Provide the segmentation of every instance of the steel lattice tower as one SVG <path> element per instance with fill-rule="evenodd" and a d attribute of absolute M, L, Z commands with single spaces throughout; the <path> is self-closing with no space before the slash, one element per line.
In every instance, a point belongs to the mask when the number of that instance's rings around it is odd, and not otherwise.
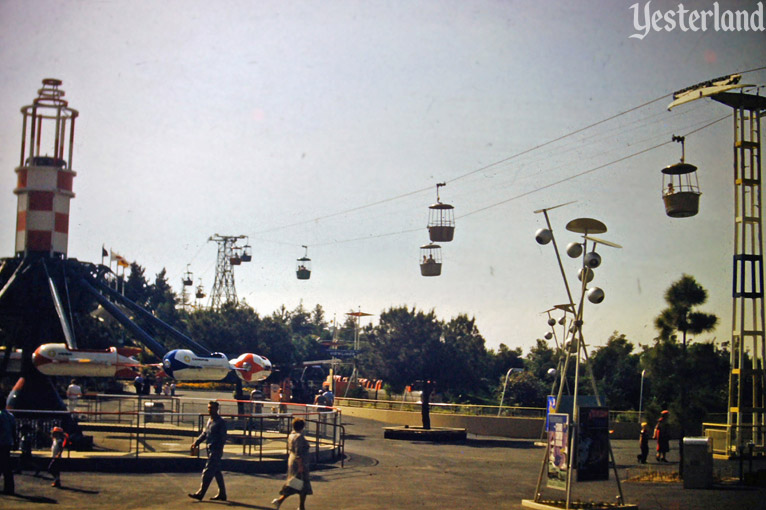
<path fill-rule="evenodd" d="M 224 236 L 216 234 L 208 239 L 218 243 L 218 248 L 215 281 L 211 292 L 209 305 L 211 309 L 216 310 L 220 309 L 223 304 L 229 303 L 238 304 L 234 278 L 232 270 L 232 265 L 239 265 L 243 259 L 238 254 L 239 249 L 235 246 L 237 241 L 246 237 L 242 235 L 236 236 Z"/>
<path fill-rule="evenodd" d="M 766 110 L 766 98 L 756 94 L 745 93 L 744 89 L 755 86 L 738 84 L 742 75 L 735 74 L 714 79 L 676 92 L 669 108 L 707 97 L 732 108 L 734 133 L 733 150 L 734 212 L 734 242 L 732 292 L 732 326 L 727 423 L 725 431 L 721 430 L 714 424 L 705 424 L 705 434 L 713 438 L 714 451 L 731 456 L 742 452 L 748 442 L 756 453 L 766 454 L 766 345 L 763 258 L 761 183 L 761 117 Z"/>
<path fill-rule="evenodd" d="M 756 451 L 763 453 L 766 449 L 766 388 L 765 382 L 766 340 L 764 332 L 764 290 L 762 241 L 761 162 L 761 144 L 760 117 L 766 109 L 766 98 L 756 95 L 740 93 L 719 93 L 711 98 L 733 108 L 734 140 L 734 230 L 732 336 L 726 448 L 729 454 L 734 454 L 748 443 L 752 443 Z"/>

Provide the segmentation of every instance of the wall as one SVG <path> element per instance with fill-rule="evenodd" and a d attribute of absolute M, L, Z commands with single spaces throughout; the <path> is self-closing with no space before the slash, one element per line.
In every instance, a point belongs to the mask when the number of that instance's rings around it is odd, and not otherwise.
<path fill-rule="evenodd" d="M 526 439 L 541 439 L 545 420 L 541 418 L 479 416 L 439 413 L 431 412 L 431 427 L 464 428 L 470 434 Z M 421 413 L 413 412 L 352 407 L 341 407 L 343 415 L 370 419 L 394 425 L 422 426 Z M 639 434 L 639 426 L 635 423 L 613 423 L 611 427 L 613 431 L 610 437 L 614 439 L 637 439 Z"/>

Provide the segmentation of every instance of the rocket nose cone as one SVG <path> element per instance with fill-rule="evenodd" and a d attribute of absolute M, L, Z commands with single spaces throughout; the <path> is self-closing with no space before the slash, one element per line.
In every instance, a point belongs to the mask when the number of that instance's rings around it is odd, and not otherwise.
<path fill-rule="evenodd" d="M 52 359 L 46 356 L 41 352 L 39 348 L 32 354 L 32 362 L 35 367 L 39 367 L 52 362 Z"/>

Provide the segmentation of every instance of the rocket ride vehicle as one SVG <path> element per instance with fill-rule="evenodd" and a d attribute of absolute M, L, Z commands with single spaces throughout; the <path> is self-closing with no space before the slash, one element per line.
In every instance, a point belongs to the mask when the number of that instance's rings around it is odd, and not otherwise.
<path fill-rule="evenodd" d="M 134 378 L 138 373 L 135 369 L 141 366 L 134 356 L 142 349 L 131 347 L 112 347 L 102 350 L 78 349 L 69 349 L 64 343 L 41 344 L 33 353 L 32 360 L 38 371 L 45 375 L 52 376 L 97 377 L 112 377 L 130 379 Z"/>
<path fill-rule="evenodd" d="M 201 356 L 188 349 L 176 349 L 167 353 L 163 358 L 162 369 L 168 376 L 180 381 L 219 381 L 225 378 L 230 371 L 234 370 L 242 381 L 255 382 L 266 379 L 271 373 L 271 362 L 265 358 L 252 353 L 245 353 L 233 360 L 229 360 L 225 354 L 219 352 L 213 353 L 209 356 Z"/>

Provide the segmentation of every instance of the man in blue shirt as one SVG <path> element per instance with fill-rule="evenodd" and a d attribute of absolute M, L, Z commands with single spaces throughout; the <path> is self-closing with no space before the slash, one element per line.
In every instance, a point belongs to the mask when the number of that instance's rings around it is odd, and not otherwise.
<path fill-rule="evenodd" d="M 221 467 L 222 457 L 227 435 L 227 424 L 219 414 L 219 403 L 211 400 L 208 405 L 209 419 L 201 435 L 192 443 L 192 447 L 198 447 L 204 440 L 207 446 L 208 460 L 202 472 L 201 485 L 197 492 L 187 494 L 190 498 L 202 500 L 213 478 L 217 481 L 218 489 L 218 494 L 210 500 L 226 501 L 227 497 Z"/>
<path fill-rule="evenodd" d="M 334 395 L 330 388 L 329 388 L 323 393 L 323 397 L 324 396 L 328 406 L 332 407 L 334 404 Z"/>
<path fill-rule="evenodd" d="M 10 453 L 14 445 L 15 439 L 15 419 L 13 415 L 6 410 L 6 399 L 3 394 L 0 398 L 0 472 L 3 476 L 4 482 L 4 493 L 10 495 L 15 494 L 15 489 L 13 472 L 11 468 L 11 462 Z"/>

